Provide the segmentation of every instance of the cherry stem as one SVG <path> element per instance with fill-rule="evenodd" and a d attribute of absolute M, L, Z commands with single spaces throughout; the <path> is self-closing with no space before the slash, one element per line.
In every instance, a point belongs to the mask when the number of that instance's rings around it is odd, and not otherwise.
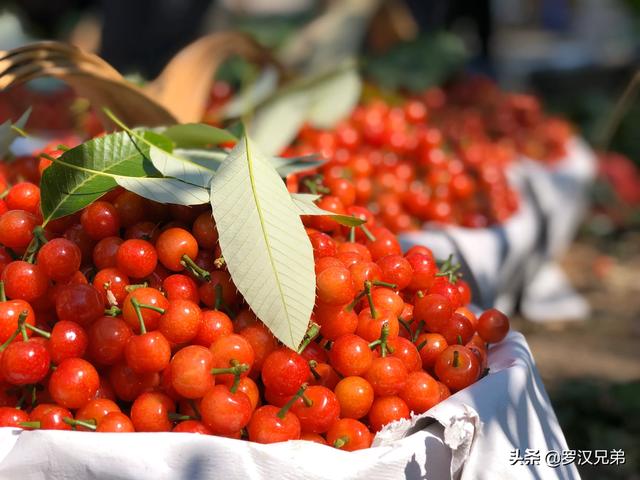
<path fill-rule="evenodd" d="M 314 378 L 317 381 L 321 380 L 321 375 L 317 372 L 316 368 L 318 364 L 316 360 L 309 360 L 308 363 L 309 367 Z"/>
<path fill-rule="evenodd" d="M 423 291 L 422 290 L 418 290 L 416 293 L 417 297 L 420 298 L 424 298 L 425 295 Z"/>
<path fill-rule="evenodd" d="M 351 243 L 355 243 L 355 227 L 351 227 L 349 233 L 348 241 Z"/>
<path fill-rule="evenodd" d="M 242 374 L 248 371 L 250 367 L 246 363 L 240 364 L 236 359 L 231 359 L 229 363 L 230 363 L 231 367 L 225 368 L 215 368 L 211 369 L 210 373 L 214 375 L 226 374 L 230 374 L 234 375 L 234 381 L 230 389 L 231 393 L 236 393 L 238 389 Z"/>
<path fill-rule="evenodd" d="M 375 286 L 386 287 L 394 290 L 397 289 L 397 285 L 389 282 L 379 281 L 380 280 L 375 280 L 371 283 Z"/>
<path fill-rule="evenodd" d="M 23 422 L 19 422 L 19 426 L 26 428 L 37 429 L 41 428 L 41 422 L 39 421 L 27 421 Z"/>
<path fill-rule="evenodd" d="M 198 420 L 202 419 L 201 418 L 201 415 L 199 410 L 194 399 L 189 399 L 188 402 L 192 409 L 194 413 L 194 417 Z"/>
<path fill-rule="evenodd" d="M 417 349 L 419 353 L 425 345 L 426 346 L 428 342 L 429 341 L 425 339 L 425 340 L 418 345 L 417 344 Z"/>
<path fill-rule="evenodd" d="M 460 274 L 458 271 L 462 266 L 458 263 L 453 263 L 453 254 L 450 254 L 446 261 L 442 265 L 440 269 L 441 271 L 434 276 L 439 277 L 447 277 L 450 283 L 455 283 Z"/>
<path fill-rule="evenodd" d="M 33 237 L 26 250 L 23 256 L 23 260 L 29 263 L 34 263 L 37 254 L 39 250 L 48 240 L 44 234 L 43 227 L 38 225 L 34 228 L 33 232 Z"/>
<path fill-rule="evenodd" d="M 144 288 L 148 286 L 148 282 L 144 282 L 140 284 L 133 284 L 125 286 L 125 291 L 128 293 L 130 293 L 140 288 Z"/>
<path fill-rule="evenodd" d="M 352 311 L 358 303 L 366 293 L 366 290 L 362 290 L 356 295 L 354 299 L 350 304 L 345 307 L 346 311 Z"/>
<path fill-rule="evenodd" d="M 191 273 L 199 279 L 207 282 L 211 280 L 210 272 L 204 269 L 199 266 L 186 254 L 184 254 L 180 263 Z"/>
<path fill-rule="evenodd" d="M 294 396 L 279 410 L 277 414 L 278 418 L 283 419 L 287 413 L 293 405 L 299 398 L 303 396 L 308 384 L 303 384 Z"/>
<path fill-rule="evenodd" d="M 457 335 L 457 341 L 459 345 L 463 345 L 462 335 L 461 337 L 461 335 Z"/>
<path fill-rule="evenodd" d="M 28 329 L 38 334 L 39 335 L 48 339 L 51 337 L 51 333 L 34 326 L 30 324 L 25 323 L 24 326 Z"/>
<path fill-rule="evenodd" d="M 399 315 L 398 320 L 400 325 L 406 330 L 410 337 L 411 337 L 413 333 L 412 331 L 409 323 L 401 317 Z"/>
<path fill-rule="evenodd" d="M 109 316 L 115 317 L 120 315 L 123 311 L 118 307 L 114 305 L 109 308 L 104 310 L 104 315 Z"/>
<path fill-rule="evenodd" d="M 214 286 L 215 296 L 215 303 L 214 308 L 215 310 L 219 310 L 223 307 L 224 303 L 223 298 L 223 290 L 222 285 L 218 283 Z"/>
<path fill-rule="evenodd" d="M 415 342 L 421 334 L 423 329 L 425 325 L 425 321 L 424 320 L 420 320 L 418 324 L 418 326 L 414 334 L 413 338 L 413 342 Z"/>
<path fill-rule="evenodd" d="M 96 430 L 96 425 L 95 420 L 78 420 L 68 417 L 64 417 L 63 420 L 65 423 L 71 426 L 75 429 L 77 426 L 81 426 L 91 430 Z"/>
<path fill-rule="evenodd" d="M 196 419 L 195 417 L 178 413 L 170 412 L 168 415 L 169 420 L 176 422 L 181 421 L 192 420 Z"/>
<path fill-rule="evenodd" d="M 221 269 L 226 265 L 226 262 L 223 256 L 219 256 L 221 257 L 216 258 L 213 263 L 216 268 Z"/>
<path fill-rule="evenodd" d="M 131 298 L 131 304 L 132 304 L 137 317 L 139 322 L 140 330 L 140 334 L 145 334 L 147 333 L 146 328 L 142 314 L 141 308 L 141 304 L 139 302 L 136 298 Z"/>
<path fill-rule="evenodd" d="M 340 449 L 344 446 L 349 442 L 349 437 L 346 436 L 342 436 L 334 441 L 333 446 L 336 448 Z"/>
<path fill-rule="evenodd" d="M 373 349 L 374 348 L 379 345 L 380 347 L 380 353 L 381 357 L 385 357 L 389 350 L 392 354 L 392 350 L 387 344 L 389 333 L 389 326 L 387 321 L 382 326 L 381 330 L 381 334 L 379 339 L 369 344 L 369 348 Z"/>
<path fill-rule="evenodd" d="M 309 190 L 312 194 L 316 195 L 320 193 L 326 193 L 324 194 L 330 193 L 330 190 L 326 187 L 317 182 L 315 182 L 311 179 L 307 178 L 303 183 Z"/>
<path fill-rule="evenodd" d="M 4 302 L 7 301 L 7 297 L 6 296 L 4 282 L 2 281 L 0 281 L 0 302 Z"/>
<path fill-rule="evenodd" d="M 457 368 L 459 367 L 459 352 L 456 350 L 454 350 L 453 355 L 452 367 Z"/>
<path fill-rule="evenodd" d="M 373 319 L 377 318 L 377 312 L 374 305 L 371 288 L 372 286 L 372 282 L 368 280 L 364 282 L 365 289 L 365 293 L 367 297 L 368 302 L 370 309 L 371 315 Z"/>
<path fill-rule="evenodd" d="M 313 321 L 307 330 L 303 339 L 297 351 L 300 355 L 302 353 L 313 339 L 317 337 L 320 332 L 320 326 Z"/>
<path fill-rule="evenodd" d="M 363 224 L 358 226 L 361 228 L 363 232 L 369 241 L 373 242 L 376 241 L 376 238 L 370 231 L 366 226 L 367 225 Z"/>

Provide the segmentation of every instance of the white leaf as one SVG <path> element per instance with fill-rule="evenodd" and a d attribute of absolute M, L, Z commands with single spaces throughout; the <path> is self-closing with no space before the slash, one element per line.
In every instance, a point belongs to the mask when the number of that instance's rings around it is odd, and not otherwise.
<path fill-rule="evenodd" d="M 300 218 L 286 187 L 266 156 L 258 151 L 254 142 L 245 137 L 239 142 L 219 169 L 211 184 L 211 201 L 213 213 L 220 236 L 219 241 L 225 261 L 234 282 L 251 308 L 281 342 L 295 350 L 304 337 L 315 301 L 315 280 L 313 251 Z"/>
<path fill-rule="evenodd" d="M 132 177 L 116 176 L 115 180 L 120 186 L 145 198 L 162 203 L 170 203 L 189 206 L 193 205 L 206 204 L 209 200 L 209 193 L 207 189 L 172 178 Z"/>
<path fill-rule="evenodd" d="M 313 100 L 307 119 L 312 126 L 323 129 L 330 129 L 337 123 L 348 116 L 359 101 L 362 86 L 360 78 L 356 71 L 355 66 L 339 71 L 324 82 L 319 84 L 313 92 Z"/>
<path fill-rule="evenodd" d="M 156 169 L 166 177 L 172 177 L 202 188 L 208 187 L 215 172 L 213 168 L 207 168 L 200 164 L 193 162 L 188 157 L 178 157 L 176 154 L 165 151 L 150 144 L 149 153 L 150 160 Z"/>
<path fill-rule="evenodd" d="M 278 71 L 275 67 L 269 66 L 263 70 L 257 80 L 228 101 L 223 108 L 222 115 L 224 119 L 241 117 L 244 112 L 249 111 L 264 100 L 275 91 L 278 85 L 279 76 Z"/>
<path fill-rule="evenodd" d="M 282 152 L 295 138 L 306 119 L 307 112 L 310 107 L 311 98 L 305 92 L 297 91 L 291 91 L 284 95 L 274 97 L 257 110 L 249 126 L 249 134 L 254 141 L 266 155 L 276 155 Z"/>
<path fill-rule="evenodd" d="M 343 225 L 353 227 L 363 224 L 365 221 L 357 217 L 339 214 L 319 208 L 314 202 L 320 198 L 320 195 L 308 194 L 292 193 L 291 197 L 295 206 L 298 211 L 299 215 L 326 216 L 330 216 L 337 222 Z"/>

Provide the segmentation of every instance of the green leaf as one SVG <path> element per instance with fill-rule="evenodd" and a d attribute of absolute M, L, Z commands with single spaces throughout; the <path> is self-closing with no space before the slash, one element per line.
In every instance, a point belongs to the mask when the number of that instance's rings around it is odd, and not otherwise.
<path fill-rule="evenodd" d="M 9 151 L 9 149 L 14 140 L 20 136 L 20 130 L 23 129 L 27 122 L 31 112 L 31 108 L 28 108 L 15 123 L 12 123 L 10 119 L 0 125 L 0 159 L 4 158 Z M 18 127 L 14 128 L 11 127 Z"/>
<path fill-rule="evenodd" d="M 262 320 L 278 339 L 291 348 L 296 349 L 304 337 L 315 301 L 315 281 L 313 251 L 297 210 L 283 182 L 267 157 L 257 150 L 256 145 L 246 137 L 239 142 L 219 169 L 211 184 L 211 204 L 218 229 L 220 246 L 232 279 L 252 310 Z"/>
<path fill-rule="evenodd" d="M 315 98 L 311 105 L 307 118 L 310 124 L 316 128 L 329 129 L 336 125 L 339 121 L 348 116 L 357 104 L 360 98 L 360 94 L 362 87 L 362 82 L 354 66 L 338 71 L 317 86 L 313 94 Z"/>
<path fill-rule="evenodd" d="M 340 224 L 350 227 L 356 227 L 365 223 L 365 220 L 352 216 L 338 214 L 319 208 L 314 202 L 320 198 L 320 195 L 292 193 L 291 197 L 295 206 L 298 211 L 299 215 L 326 216 L 330 217 Z"/>
<path fill-rule="evenodd" d="M 178 148 L 199 148 L 218 145 L 229 142 L 235 142 L 238 140 L 236 136 L 226 130 L 199 123 L 190 123 L 170 126 L 160 133 L 173 141 Z"/>
<path fill-rule="evenodd" d="M 109 110 L 105 108 L 105 113 L 111 120 L 128 134 L 143 143 L 148 147 L 148 157 L 151 161 L 154 167 L 165 177 L 172 177 L 195 186 L 206 188 L 209 184 L 215 171 L 197 163 L 193 162 L 187 157 L 180 157 L 172 152 L 164 138 L 168 138 L 156 132 L 146 131 L 142 134 L 138 131 L 130 129 Z"/>
<path fill-rule="evenodd" d="M 142 177 L 159 174 L 147 159 L 145 150 L 132 141 L 128 133 L 119 132 L 102 137 L 93 139 L 67 151 L 43 172 L 41 183 L 41 202 L 44 224 L 54 219 L 77 212 L 116 186 L 118 177 Z"/>
<path fill-rule="evenodd" d="M 254 106 L 259 104 L 265 100 L 277 89 L 279 77 L 279 73 L 275 67 L 267 66 L 261 73 L 257 80 L 241 91 L 227 102 L 224 106 L 222 112 L 223 118 L 236 118 L 241 116 L 246 112 L 251 110 Z"/>

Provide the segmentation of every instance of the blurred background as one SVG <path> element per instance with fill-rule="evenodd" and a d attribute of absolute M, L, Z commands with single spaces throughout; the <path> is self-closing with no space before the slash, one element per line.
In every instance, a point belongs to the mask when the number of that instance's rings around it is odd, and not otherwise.
<path fill-rule="evenodd" d="M 515 324 L 527 337 L 571 448 L 579 449 L 625 449 L 627 463 L 621 468 L 581 468 L 584 479 L 640 479 L 640 226 L 640 104 L 631 84 L 640 70 L 640 0 L 395 0 L 387 2 L 299 0 L 27 0 L 0 2 L 0 49 L 9 49 L 37 39 L 63 39 L 99 55 L 136 82 L 154 78 L 174 54 L 204 33 L 234 29 L 248 32 L 269 49 L 280 49 L 295 33 L 337 4 L 351 4 L 357 14 L 346 23 L 326 22 L 321 26 L 323 36 L 347 42 L 337 31 L 362 29 L 364 41 L 357 45 L 364 77 L 383 92 L 419 91 L 442 84 L 461 71 L 484 74 L 495 80 L 503 90 L 534 93 L 547 111 L 567 117 L 594 148 L 600 153 L 599 175 L 591 191 L 591 206 L 575 242 L 561 262 L 576 289 L 590 301 L 590 318 L 569 322 L 562 318 L 542 323 L 516 317 Z M 78 121 L 75 115 L 86 107 L 58 82 L 42 80 L 0 94 L 0 121 L 33 104 L 32 124 L 62 130 Z M 232 86 L 246 77 L 249 66 L 230 60 L 217 73 Z M 619 109 L 614 109 L 629 86 Z"/>

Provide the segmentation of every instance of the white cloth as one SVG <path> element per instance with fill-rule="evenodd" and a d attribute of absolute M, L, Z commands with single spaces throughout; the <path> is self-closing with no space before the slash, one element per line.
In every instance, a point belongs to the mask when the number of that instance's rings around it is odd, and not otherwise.
<path fill-rule="evenodd" d="M 544 457 L 547 451 L 568 449 L 565 440 L 538 374 L 529 349 L 522 335 L 512 331 L 504 342 L 492 348 L 489 358 L 490 374 L 470 387 L 452 396 L 421 416 L 386 427 L 375 439 L 373 448 L 350 453 L 308 442 L 297 441 L 268 445 L 194 434 L 152 433 L 115 434 L 60 431 L 25 431 L 9 428 L 0 428 L 0 480 L 114 479 L 203 479 L 208 478 L 251 479 L 396 479 L 401 478 L 438 480 L 450 478 L 465 480 L 526 479 L 575 479 L 579 477 L 573 464 L 555 469 L 544 466 Z M 510 465 L 511 450 L 539 449 L 541 466 Z"/>

